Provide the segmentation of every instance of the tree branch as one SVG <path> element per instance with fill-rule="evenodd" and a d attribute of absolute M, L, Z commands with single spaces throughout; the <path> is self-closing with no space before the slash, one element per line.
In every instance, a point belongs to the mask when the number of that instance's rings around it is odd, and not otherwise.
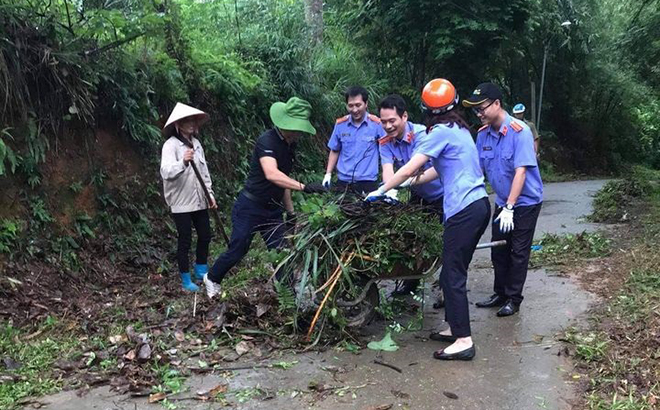
<path fill-rule="evenodd" d="M 68 0 L 64 0 L 65 7 L 66 11 L 68 26 L 68 30 L 74 37 L 75 35 L 75 33 L 73 29 L 70 13 L 69 9 Z"/>
<path fill-rule="evenodd" d="M 644 0 L 635 14 L 631 20 L 628 29 L 629 31 L 634 26 L 641 14 L 644 9 L 649 5 L 655 2 L 657 0 Z"/>
<path fill-rule="evenodd" d="M 92 56 L 109 50 L 115 48 L 132 41 L 147 34 L 146 31 L 128 37 L 121 40 L 118 40 L 95 49 L 83 51 L 82 54 L 85 56 Z"/>

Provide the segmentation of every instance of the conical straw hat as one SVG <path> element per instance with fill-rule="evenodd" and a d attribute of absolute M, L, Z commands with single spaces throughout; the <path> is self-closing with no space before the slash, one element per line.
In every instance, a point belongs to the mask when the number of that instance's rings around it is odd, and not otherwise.
<path fill-rule="evenodd" d="M 178 102 L 177 103 L 163 128 L 163 131 L 166 135 L 172 132 L 173 126 L 172 126 L 175 122 L 188 117 L 198 116 L 200 125 L 207 121 L 209 118 L 208 114 L 200 110 L 182 103 Z"/>

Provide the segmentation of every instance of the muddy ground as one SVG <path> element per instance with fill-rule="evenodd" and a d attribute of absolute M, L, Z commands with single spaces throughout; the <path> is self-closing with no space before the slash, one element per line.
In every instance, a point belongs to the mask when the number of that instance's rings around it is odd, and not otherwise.
<path fill-rule="evenodd" d="M 424 331 L 406 333 L 396 337 L 401 349 L 392 353 L 379 353 L 364 348 L 358 354 L 330 349 L 323 352 L 294 353 L 277 351 L 261 361 L 233 362 L 232 366 L 254 363 L 262 364 L 283 361 L 296 364 L 290 369 L 270 368 L 250 369 L 193 376 L 187 380 L 188 391 L 168 398 L 179 409 L 214 409 L 223 407 L 223 403 L 198 401 L 198 393 L 206 392 L 220 385 L 227 385 L 226 406 L 238 409 L 427 409 L 569 409 L 575 396 L 572 368 L 566 349 L 555 337 L 563 329 L 580 321 L 595 297 L 582 289 L 573 277 L 542 268 L 530 271 L 525 293 L 526 298 L 519 314 L 508 318 L 496 318 L 494 310 L 471 309 L 473 335 L 477 350 L 475 361 L 454 363 L 435 361 L 431 356 L 433 351 L 446 345 L 426 339 L 429 333 L 444 326 L 443 311 L 432 308 L 433 293 L 430 289 L 426 294 Z M 584 223 L 582 217 L 590 212 L 591 197 L 605 181 L 578 181 L 546 184 L 544 205 L 535 235 L 540 238 L 546 232 L 559 234 L 599 229 L 600 225 Z M 68 391 L 39 399 L 45 409 L 59 410 L 88 409 L 161 409 L 163 404 L 149 404 L 147 398 L 118 394 L 105 386 L 84 392 Z M 471 304 L 491 294 L 492 280 L 488 251 L 478 251 L 471 267 L 469 285 Z M 366 340 L 382 338 L 387 322 L 377 321 L 362 331 Z M 373 363 L 376 359 L 391 365 L 397 369 Z M 482 240 L 491 239 L 488 231 Z"/>

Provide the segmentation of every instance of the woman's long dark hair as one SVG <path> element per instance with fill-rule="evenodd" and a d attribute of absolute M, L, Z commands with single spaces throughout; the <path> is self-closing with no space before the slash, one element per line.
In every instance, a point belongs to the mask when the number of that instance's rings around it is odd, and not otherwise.
<path fill-rule="evenodd" d="M 465 119 L 462 113 L 461 108 L 457 107 L 447 112 L 442 114 L 432 114 L 428 113 L 425 115 L 424 122 L 427 128 L 431 127 L 438 124 L 445 124 L 452 128 L 456 123 L 459 128 L 464 128 L 469 131 L 471 127 L 469 125 Z"/>

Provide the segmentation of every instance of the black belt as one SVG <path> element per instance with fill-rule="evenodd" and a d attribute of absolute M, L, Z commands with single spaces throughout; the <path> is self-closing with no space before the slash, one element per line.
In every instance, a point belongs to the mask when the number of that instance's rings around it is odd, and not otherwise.
<path fill-rule="evenodd" d="M 266 208 L 271 209 L 276 209 L 280 207 L 280 206 L 271 199 L 264 203 L 264 202 L 263 198 L 260 198 L 255 195 L 244 189 L 241 192 L 246 198 Z"/>
<path fill-rule="evenodd" d="M 242 193 L 245 197 L 254 202 L 261 203 L 262 203 L 262 200 L 256 196 L 244 189 L 243 191 L 242 189 Z"/>

